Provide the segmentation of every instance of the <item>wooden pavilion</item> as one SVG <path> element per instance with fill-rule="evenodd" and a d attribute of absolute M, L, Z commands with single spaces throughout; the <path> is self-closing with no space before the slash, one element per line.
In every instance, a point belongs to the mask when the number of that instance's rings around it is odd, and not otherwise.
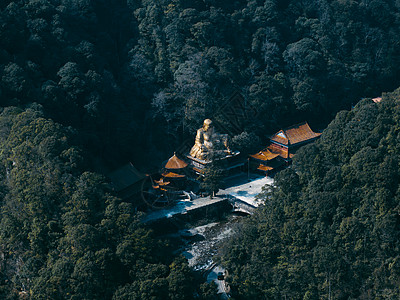
<path fill-rule="evenodd" d="M 182 180 L 183 182 L 186 178 L 188 163 L 180 158 L 174 152 L 174 155 L 168 160 L 164 166 L 162 174 L 161 173 L 163 180 L 164 183 L 169 182 L 173 185 L 177 186 L 181 186 L 183 185 Z"/>

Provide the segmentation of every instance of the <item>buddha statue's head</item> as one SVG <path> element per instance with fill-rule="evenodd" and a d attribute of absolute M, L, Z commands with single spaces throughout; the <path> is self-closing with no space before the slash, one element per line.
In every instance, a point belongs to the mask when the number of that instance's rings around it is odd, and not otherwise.
<path fill-rule="evenodd" d="M 203 129 L 206 133 L 209 129 L 212 129 L 212 121 L 209 119 L 205 119 L 203 123 Z"/>

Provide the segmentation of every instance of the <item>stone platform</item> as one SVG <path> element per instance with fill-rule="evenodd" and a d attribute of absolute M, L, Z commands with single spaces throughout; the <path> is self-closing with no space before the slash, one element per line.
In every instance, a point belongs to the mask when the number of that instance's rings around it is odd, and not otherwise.
<path fill-rule="evenodd" d="M 244 167 L 246 160 L 245 160 L 240 156 L 240 152 L 237 151 L 218 159 L 219 164 L 223 170 L 227 171 L 230 174 L 236 170 L 238 170 Z M 194 171 L 197 175 L 203 175 L 204 169 L 206 169 L 208 165 L 209 165 L 213 162 L 193 157 L 191 155 L 187 155 L 187 159 L 188 159 Z"/>

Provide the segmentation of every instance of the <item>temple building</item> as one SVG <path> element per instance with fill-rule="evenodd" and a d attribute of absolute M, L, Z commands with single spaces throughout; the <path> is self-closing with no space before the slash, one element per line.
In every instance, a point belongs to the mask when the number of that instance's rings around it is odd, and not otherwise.
<path fill-rule="evenodd" d="M 132 201 L 138 198 L 141 192 L 144 182 L 145 184 L 146 175 L 142 173 L 135 168 L 131 162 L 118 169 L 110 173 L 108 176 L 110 178 L 112 185 L 114 189 L 117 193 L 119 197 L 125 201 Z"/>
<path fill-rule="evenodd" d="M 172 186 L 176 186 L 180 187 L 184 185 L 182 181 L 186 179 L 186 176 L 188 172 L 188 163 L 181 159 L 174 152 L 174 155 L 168 160 L 164 166 L 164 168 L 162 174 L 163 183 L 167 183 L 168 182 L 172 183 Z"/>
<path fill-rule="evenodd" d="M 265 149 L 255 154 L 251 155 L 250 154 L 249 167 L 253 170 L 254 170 L 258 171 L 267 175 L 274 171 L 278 169 L 285 164 L 283 160 L 279 158 L 280 154 L 271 152 L 268 148 Z"/>
<path fill-rule="evenodd" d="M 269 138 L 270 143 L 267 148 L 254 155 L 250 155 L 250 159 L 249 163 L 251 168 L 254 170 L 261 171 L 267 175 L 275 171 L 284 165 L 290 163 L 297 149 L 302 146 L 315 140 L 320 137 L 321 133 L 313 132 L 307 122 L 304 122 L 281 130 Z"/>
<path fill-rule="evenodd" d="M 270 146 L 268 147 L 272 152 L 277 153 L 286 160 L 290 160 L 293 156 L 296 150 L 301 146 L 314 141 L 315 140 L 320 137 L 321 133 L 315 133 L 310 127 L 307 122 L 304 122 L 282 130 L 270 137 Z"/>

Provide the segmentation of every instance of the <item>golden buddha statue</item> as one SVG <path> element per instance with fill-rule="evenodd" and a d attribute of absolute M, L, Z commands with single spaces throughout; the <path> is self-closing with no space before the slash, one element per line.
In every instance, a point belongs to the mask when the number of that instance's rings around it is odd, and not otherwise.
<path fill-rule="evenodd" d="M 190 155 L 195 158 L 205 160 L 210 157 L 211 152 L 220 154 L 227 155 L 231 153 L 228 145 L 228 134 L 220 134 L 215 131 L 210 119 L 205 119 L 203 123 L 203 127 L 197 130 L 196 138 L 195 139 L 195 143 L 190 152 Z"/>

